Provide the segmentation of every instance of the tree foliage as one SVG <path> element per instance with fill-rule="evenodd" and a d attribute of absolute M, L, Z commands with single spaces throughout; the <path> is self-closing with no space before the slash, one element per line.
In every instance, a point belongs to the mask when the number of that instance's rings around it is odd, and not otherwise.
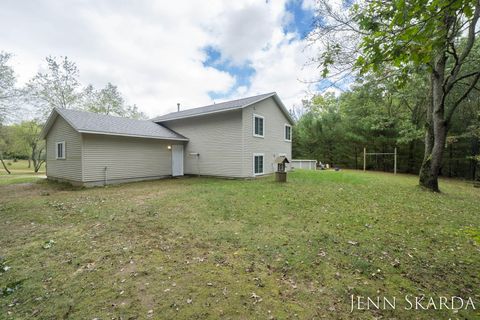
<path fill-rule="evenodd" d="M 363 160 L 362 153 L 365 146 L 369 152 L 393 152 L 393 148 L 398 148 L 398 168 L 400 172 L 419 173 L 423 158 L 424 148 L 423 140 L 428 98 L 428 78 L 419 74 L 411 74 L 409 82 L 399 88 L 395 79 L 370 74 L 360 78 L 353 84 L 351 90 L 337 97 L 330 95 L 323 97 L 315 97 L 305 102 L 302 113 L 296 112 L 300 115 L 294 128 L 293 145 L 293 156 L 297 158 L 309 158 L 343 167 L 361 169 Z M 477 158 L 479 151 L 478 125 L 480 121 L 478 117 L 480 110 L 480 91 L 474 90 L 462 107 L 452 118 L 447 147 L 447 154 L 443 161 L 442 175 L 474 179 L 479 174 Z M 367 169 L 393 171 L 393 158 L 386 156 L 372 156 L 367 159 Z"/>
<path fill-rule="evenodd" d="M 40 118 L 44 120 L 54 108 L 77 109 L 97 113 L 135 118 L 142 118 L 146 117 L 135 105 L 131 106 L 126 104 L 124 99 L 117 86 L 109 83 L 103 88 L 99 90 L 95 89 L 91 84 L 83 88 L 79 79 L 79 70 L 75 63 L 66 57 L 46 57 L 47 66 L 45 71 L 38 72 L 26 85 L 24 96 L 28 104 L 32 105 Z"/>
<path fill-rule="evenodd" d="M 41 117 L 45 119 L 49 114 L 53 108 L 61 108 L 70 109 L 78 107 L 78 102 L 80 98 L 80 92 L 79 71 L 75 63 L 71 61 L 66 57 L 56 58 L 50 56 L 46 58 L 47 70 L 43 72 L 38 72 L 28 83 L 26 87 L 26 96 L 30 104 L 34 105 Z"/>
<path fill-rule="evenodd" d="M 394 78 L 397 88 L 409 84 L 413 73 L 424 77 L 429 80 L 424 93 L 429 95 L 426 101 L 425 142 L 425 150 L 419 184 L 434 191 L 438 191 L 438 175 L 441 173 L 446 141 L 454 117 L 459 107 L 468 99 L 480 79 L 480 66 L 478 57 L 475 53 L 477 34 L 477 24 L 480 14 L 480 0 L 435 0 L 426 2 L 421 0 L 406 1 L 402 0 L 385 1 L 375 0 L 354 4 L 349 8 L 347 18 L 333 21 L 341 21 L 336 28 L 352 30 L 360 39 L 352 50 L 350 44 L 343 45 L 327 40 L 326 50 L 321 56 L 321 63 L 326 67 L 343 58 L 341 54 L 347 51 L 357 53 L 351 57 L 356 60 L 354 66 L 363 75 L 373 74 Z M 330 22 L 318 28 L 326 30 L 335 23 Z M 406 128 L 405 132 L 411 132 L 410 128 Z"/>
<path fill-rule="evenodd" d="M 45 142 L 40 137 L 40 133 L 42 129 L 42 125 L 36 120 L 32 120 L 30 121 L 25 121 L 19 124 L 11 125 L 11 130 L 13 134 L 13 148 L 17 148 L 18 152 L 27 151 L 28 159 L 33 162 L 33 167 L 35 172 L 38 172 L 42 164 L 45 160 Z"/>
<path fill-rule="evenodd" d="M 15 104 L 15 100 L 18 96 L 18 92 L 15 86 L 16 80 L 14 72 L 12 67 L 8 65 L 8 62 L 11 57 L 10 53 L 0 52 L 0 161 L 6 172 L 10 174 L 10 172 L 4 162 L 4 154 L 7 149 L 6 129 L 4 127 L 4 121 L 9 118 L 11 118 L 12 112 Z"/>
<path fill-rule="evenodd" d="M 0 125 L 10 116 L 14 106 L 15 100 L 18 96 L 18 91 L 15 86 L 16 80 L 13 68 L 8 64 L 9 59 L 11 58 L 11 54 L 3 52 L 0 52 Z"/>
<path fill-rule="evenodd" d="M 88 85 L 84 90 L 82 96 L 82 103 L 81 107 L 83 110 L 101 114 L 132 118 L 137 119 L 145 119 L 146 115 L 139 111 L 136 105 L 131 106 L 126 104 L 122 95 L 119 91 L 117 86 L 110 83 L 108 83 L 105 87 L 100 90 L 95 90 L 92 85 Z"/>
<path fill-rule="evenodd" d="M 45 69 L 40 71 L 22 88 L 16 88 L 14 69 L 7 64 L 12 55 L 1 52 L 0 57 L 0 160 L 5 156 L 12 158 L 23 158 L 33 162 L 33 169 L 37 173 L 45 159 L 45 146 L 44 141 L 40 140 L 39 136 L 43 123 L 54 108 L 76 109 L 105 114 L 139 119 L 143 119 L 147 116 L 141 112 L 136 105 L 127 105 L 117 86 L 109 83 L 102 89 L 98 90 L 91 85 L 82 88 L 79 78 L 79 70 L 75 63 L 66 57 L 47 57 Z M 18 104 L 28 104 L 31 112 L 27 118 L 31 120 L 5 125 L 4 119 L 15 120 L 14 115 L 20 115 Z M 5 171 L 9 169 L 4 165 Z"/>

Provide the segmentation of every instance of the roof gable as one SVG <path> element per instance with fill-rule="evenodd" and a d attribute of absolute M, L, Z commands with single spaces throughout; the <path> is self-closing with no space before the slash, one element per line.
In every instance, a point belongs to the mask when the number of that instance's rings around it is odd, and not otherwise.
<path fill-rule="evenodd" d="M 58 116 L 62 117 L 75 131 L 82 133 L 86 133 L 112 135 L 123 136 L 148 138 L 172 140 L 178 140 L 187 141 L 187 138 L 167 128 L 148 120 L 138 120 L 94 113 L 68 109 L 55 108 L 50 115 L 40 135 L 42 139 L 45 138 Z"/>
<path fill-rule="evenodd" d="M 255 96 L 234 100 L 224 102 L 201 107 L 174 112 L 152 119 L 152 121 L 157 123 L 200 116 L 205 116 L 211 114 L 245 108 L 253 104 L 272 97 L 280 109 L 284 114 L 290 123 L 293 125 L 294 121 L 288 111 L 275 92 L 272 92 Z"/>

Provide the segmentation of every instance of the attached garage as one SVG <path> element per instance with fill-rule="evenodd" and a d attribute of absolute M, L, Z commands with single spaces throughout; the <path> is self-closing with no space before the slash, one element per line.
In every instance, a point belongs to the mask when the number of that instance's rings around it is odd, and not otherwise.
<path fill-rule="evenodd" d="M 47 157 L 47 175 L 49 179 L 69 182 L 75 185 L 91 186 L 159 178 L 183 174 L 183 145 L 189 140 L 183 136 L 151 121 L 136 120 L 64 109 L 55 109 L 42 132 L 42 136 L 46 139 Z"/>

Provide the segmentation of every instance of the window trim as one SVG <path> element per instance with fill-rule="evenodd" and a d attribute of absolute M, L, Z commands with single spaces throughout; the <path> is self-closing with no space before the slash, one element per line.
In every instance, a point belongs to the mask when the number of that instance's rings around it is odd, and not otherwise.
<path fill-rule="evenodd" d="M 253 165 L 253 175 L 255 176 L 264 175 L 265 173 L 265 154 L 263 153 L 253 153 L 252 161 Z M 260 173 L 256 173 L 255 170 L 255 157 L 259 157 L 260 155 L 262 158 L 262 172 Z"/>
<path fill-rule="evenodd" d="M 292 126 L 289 124 L 285 124 L 284 127 L 284 140 L 288 142 L 291 142 L 292 140 Z M 287 131 L 286 130 L 287 127 L 291 128 L 290 129 L 290 139 L 287 139 L 286 134 Z"/>
<path fill-rule="evenodd" d="M 66 154 L 65 141 L 59 141 L 55 143 L 55 150 L 56 160 L 65 160 L 66 158 Z M 58 145 L 62 145 L 62 157 L 59 157 L 58 152 Z"/>
<path fill-rule="evenodd" d="M 257 114 L 253 114 L 253 136 L 255 137 L 264 138 L 265 136 L 265 117 Z M 263 125 L 263 134 L 261 135 L 255 133 L 255 119 L 258 118 L 262 119 Z"/>

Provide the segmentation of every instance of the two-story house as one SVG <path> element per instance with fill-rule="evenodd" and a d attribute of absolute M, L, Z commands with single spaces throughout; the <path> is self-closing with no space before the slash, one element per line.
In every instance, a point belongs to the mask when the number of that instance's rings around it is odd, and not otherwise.
<path fill-rule="evenodd" d="M 46 139 L 47 151 L 47 177 L 51 179 L 65 181 L 78 185 L 95 185 L 152 179 L 170 176 L 180 176 L 186 174 L 241 178 L 250 178 L 274 172 L 274 159 L 281 154 L 291 158 L 291 145 L 293 120 L 276 93 L 269 93 L 256 96 L 171 113 L 149 120 L 138 120 L 102 115 L 79 111 L 62 109 L 53 110 L 42 132 L 42 136 Z"/>

